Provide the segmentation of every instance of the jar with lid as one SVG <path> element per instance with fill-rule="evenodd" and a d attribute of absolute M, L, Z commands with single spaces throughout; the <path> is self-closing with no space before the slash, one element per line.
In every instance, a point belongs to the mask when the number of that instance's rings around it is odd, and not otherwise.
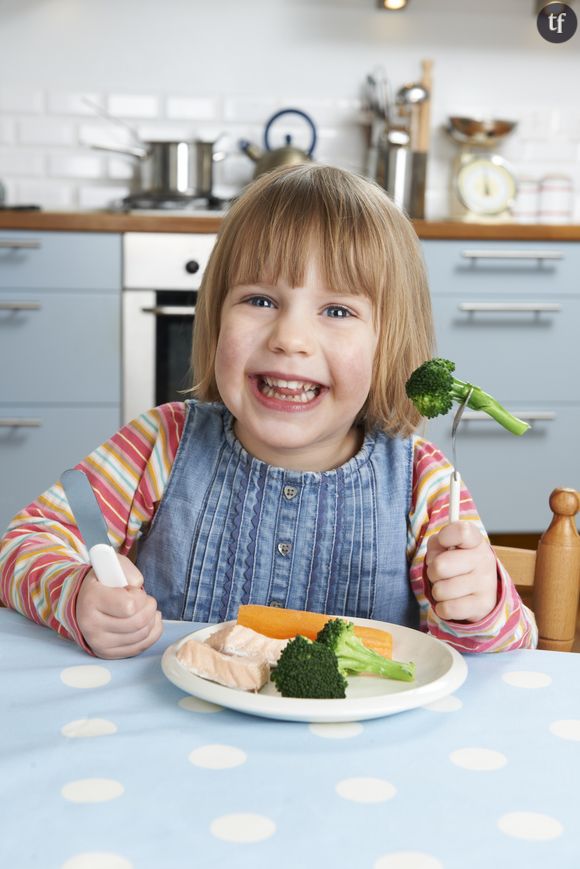
<path fill-rule="evenodd" d="M 563 174 L 550 174 L 544 176 L 540 182 L 540 190 L 539 219 L 540 223 L 570 223 L 573 217 L 574 201 L 573 181 L 570 176 Z"/>

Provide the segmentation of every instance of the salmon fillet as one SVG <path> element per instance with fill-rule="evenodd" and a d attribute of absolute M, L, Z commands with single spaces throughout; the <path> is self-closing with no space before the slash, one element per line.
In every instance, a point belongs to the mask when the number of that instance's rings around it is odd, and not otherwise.
<path fill-rule="evenodd" d="M 179 647 L 176 656 L 178 661 L 191 672 L 201 677 L 218 683 L 227 687 L 248 691 L 258 691 L 269 679 L 269 667 L 264 659 L 254 658 L 242 658 L 237 656 L 223 654 L 206 643 L 190 638 Z"/>
<path fill-rule="evenodd" d="M 245 658 L 254 657 L 265 661 L 270 666 L 275 666 L 282 651 L 289 641 L 288 639 L 276 639 L 265 636 L 247 627 L 234 623 L 225 625 L 210 635 L 205 642 L 214 649 L 228 655 L 234 655 Z"/>

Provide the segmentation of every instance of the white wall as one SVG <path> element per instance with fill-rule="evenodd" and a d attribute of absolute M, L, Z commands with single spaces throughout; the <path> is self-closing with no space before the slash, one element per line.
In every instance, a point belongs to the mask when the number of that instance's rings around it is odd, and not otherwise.
<path fill-rule="evenodd" d="M 449 114 L 485 115 L 519 120 L 518 131 L 502 149 L 520 174 L 538 177 L 553 170 L 569 173 L 580 191 L 580 30 L 570 42 L 554 46 L 541 39 L 536 29 L 533 0 L 413 0 L 405 13 L 383 13 L 370 0 L 13 0 L 0 0 L 0 174 L 12 202 L 38 202 L 47 207 L 98 207 L 127 191 L 129 162 L 88 149 L 86 141 L 119 141 L 119 133 L 92 116 L 78 96 L 86 93 L 136 126 L 143 137 L 208 135 L 227 129 L 229 150 L 234 151 L 241 135 L 260 142 L 264 121 L 277 109 L 292 104 L 311 112 L 319 128 L 318 159 L 358 170 L 364 166 L 364 137 L 360 119 L 360 94 L 365 75 L 382 63 L 395 88 L 419 75 L 421 57 L 434 58 L 433 135 L 429 175 L 428 214 L 436 217 L 445 211 L 448 168 L 455 149 L 440 128 Z M 249 180 L 253 167 L 244 155 L 234 154 L 220 168 L 218 192 L 229 192 Z"/>

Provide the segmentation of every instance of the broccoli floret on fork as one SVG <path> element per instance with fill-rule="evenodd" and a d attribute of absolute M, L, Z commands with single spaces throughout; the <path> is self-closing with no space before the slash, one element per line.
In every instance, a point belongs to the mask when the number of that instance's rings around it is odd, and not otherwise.
<path fill-rule="evenodd" d="M 441 358 L 434 358 L 425 362 L 413 371 L 406 383 L 406 393 L 417 409 L 424 417 L 431 418 L 448 413 L 455 402 L 461 404 L 469 394 L 466 406 L 474 410 L 485 412 L 507 430 L 516 435 L 523 435 L 530 427 L 528 423 L 517 418 L 508 411 L 495 399 L 479 387 L 454 377 L 455 365 L 452 361 Z"/>

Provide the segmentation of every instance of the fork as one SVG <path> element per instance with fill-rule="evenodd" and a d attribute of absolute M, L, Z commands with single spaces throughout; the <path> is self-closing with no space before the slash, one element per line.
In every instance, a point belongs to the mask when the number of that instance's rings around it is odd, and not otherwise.
<path fill-rule="evenodd" d="M 456 434 L 464 411 L 474 390 L 471 386 L 468 392 L 458 408 L 454 416 L 451 435 L 452 443 L 452 457 L 453 469 L 450 476 L 449 515 L 449 521 L 454 522 L 459 520 L 459 512 L 461 481 L 461 477 L 457 469 L 456 452 Z"/>

